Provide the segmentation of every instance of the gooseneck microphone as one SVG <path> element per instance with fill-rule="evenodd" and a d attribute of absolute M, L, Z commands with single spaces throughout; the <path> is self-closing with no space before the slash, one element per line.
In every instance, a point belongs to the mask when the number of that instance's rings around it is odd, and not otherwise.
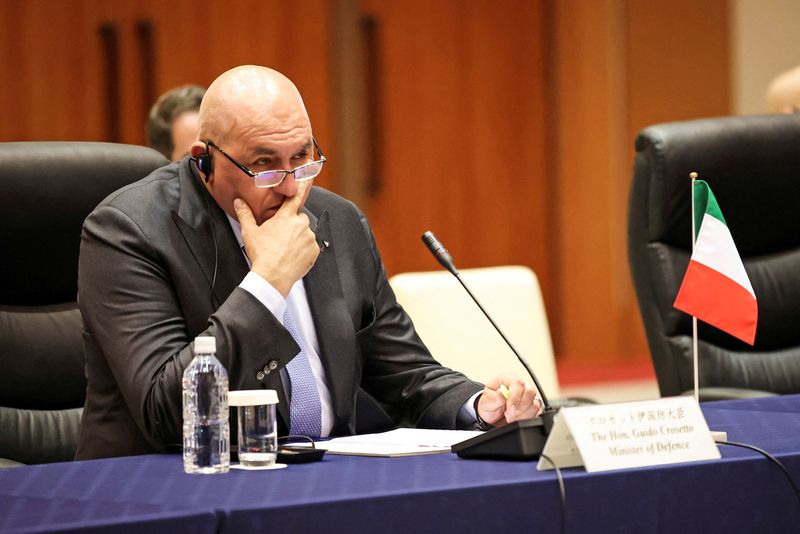
<path fill-rule="evenodd" d="M 458 272 L 449 253 L 431 231 L 427 231 L 420 236 L 423 242 L 440 264 L 460 280 L 461 280 Z"/>
<path fill-rule="evenodd" d="M 515 355 L 533 381 L 539 393 L 543 407 L 543 412 L 552 409 L 544 391 L 533 370 L 502 331 L 462 279 L 452 260 L 451 256 L 431 231 L 426 231 L 422 236 L 422 240 L 440 264 L 453 274 L 481 311 Z"/>
<path fill-rule="evenodd" d="M 524 367 L 536 386 L 542 401 L 542 412 L 540 417 L 516 422 L 494 429 L 476 437 L 454 445 L 451 449 L 463 458 L 528 460 L 537 458 L 544 447 L 547 436 L 552 428 L 557 410 L 552 408 L 542 387 L 532 368 L 516 349 L 480 303 L 461 277 L 453 262 L 452 257 L 431 231 L 426 231 L 422 236 L 422 241 L 441 265 L 456 277 L 462 286 Z"/>

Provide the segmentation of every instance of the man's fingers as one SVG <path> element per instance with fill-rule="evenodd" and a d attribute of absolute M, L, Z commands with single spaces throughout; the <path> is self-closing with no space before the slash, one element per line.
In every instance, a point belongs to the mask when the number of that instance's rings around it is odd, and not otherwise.
<path fill-rule="evenodd" d="M 536 416 L 540 410 L 540 404 L 536 401 L 537 391 L 533 385 L 527 383 L 515 374 L 505 373 L 487 381 L 483 396 L 487 399 L 483 406 L 486 410 L 495 413 L 502 412 L 501 418 L 508 422 Z M 492 421 L 480 415 L 487 421 L 497 425 L 497 421 Z"/>
<path fill-rule="evenodd" d="M 506 398 L 499 392 L 486 387 L 483 391 L 480 402 L 488 410 L 496 410 L 506 405 Z"/>
<path fill-rule="evenodd" d="M 302 207 L 305 199 L 305 195 L 306 191 L 311 185 L 312 180 L 307 180 L 309 181 L 298 182 L 298 191 L 294 196 L 285 198 L 283 203 L 276 214 L 282 214 L 297 215 Z"/>
<path fill-rule="evenodd" d="M 237 198 L 233 201 L 233 206 L 238 220 L 242 227 L 248 227 L 256 224 L 252 211 L 244 200 Z"/>
<path fill-rule="evenodd" d="M 537 415 L 540 407 L 536 402 L 536 389 L 531 386 L 525 386 L 518 401 L 514 403 L 509 402 L 506 406 L 505 418 L 508 422 L 533 417 Z"/>
<path fill-rule="evenodd" d="M 479 399 L 477 407 L 477 412 L 481 419 L 492 425 L 500 424 L 503 421 L 505 409 L 505 397 L 500 393 L 489 388 L 485 388 Z"/>
<path fill-rule="evenodd" d="M 525 383 L 521 379 L 517 379 L 512 381 L 507 386 L 509 390 L 508 401 L 509 405 L 515 406 L 519 405 L 525 390 Z"/>
<path fill-rule="evenodd" d="M 525 382 L 515 374 L 506 373 L 497 376 L 486 382 L 485 386 L 488 388 L 496 391 L 503 385 L 506 389 L 505 399 L 507 399 L 509 405 L 514 405 L 519 404 L 526 387 Z"/>

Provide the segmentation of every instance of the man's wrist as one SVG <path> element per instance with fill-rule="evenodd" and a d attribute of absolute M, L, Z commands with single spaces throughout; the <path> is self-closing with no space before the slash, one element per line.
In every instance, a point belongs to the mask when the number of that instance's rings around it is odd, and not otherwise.
<path fill-rule="evenodd" d="M 281 294 L 284 299 L 287 298 L 290 291 L 294 284 L 294 282 L 287 281 L 263 269 L 257 269 L 255 266 L 251 267 L 251 272 L 257 275 L 276 290 L 277 292 Z"/>
<path fill-rule="evenodd" d="M 475 426 L 476 430 L 486 431 L 490 430 L 494 428 L 494 426 L 482 419 L 479 413 L 478 406 L 479 401 L 482 395 L 482 394 L 477 396 L 474 402 L 474 409 L 476 418 L 476 422 Z"/>
<path fill-rule="evenodd" d="M 240 287 L 244 289 L 254 296 L 262 304 L 277 318 L 281 320 L 286 308 L 286 300 L 284 296 L 266 280 L 255 272 L 250 271 L 240 283 Z"/>

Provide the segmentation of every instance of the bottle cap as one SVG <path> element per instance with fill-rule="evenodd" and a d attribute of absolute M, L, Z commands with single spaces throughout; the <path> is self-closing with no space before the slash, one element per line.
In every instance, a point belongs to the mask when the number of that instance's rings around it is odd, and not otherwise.
<path fill-rule="evenodd" d="M 203 353 L 204 354 L 212 353 L 216 353 L 216 345 L 215 338 L 211 336 L 200 336 L 195 338 L 194 345 L 194 350 L 195 354 Z"/>
<path fill-rule="evenodd" d="M 238 391 L 229 391 L 228 396 L 228 402 L 229 406 L 251 406 L 271 404 L 278 404 L 278 398 L 276 390 L 240 390 Z"/>

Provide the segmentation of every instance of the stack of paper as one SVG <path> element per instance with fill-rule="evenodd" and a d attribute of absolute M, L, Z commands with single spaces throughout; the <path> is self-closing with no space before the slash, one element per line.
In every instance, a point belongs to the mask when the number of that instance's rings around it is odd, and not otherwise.
<path fill-rule="evenodd" d="M 342 437 L 314 443 L 317 448 L 326 449 L 328 453 L 335 454 L 392 457 L 450 452 L 452 445 L 471 438 L 482 432 L 476 431 L 440 430 L 402 428 L 382 433 Z M 291 444 L 294 446 L 302 444 Z"/>

